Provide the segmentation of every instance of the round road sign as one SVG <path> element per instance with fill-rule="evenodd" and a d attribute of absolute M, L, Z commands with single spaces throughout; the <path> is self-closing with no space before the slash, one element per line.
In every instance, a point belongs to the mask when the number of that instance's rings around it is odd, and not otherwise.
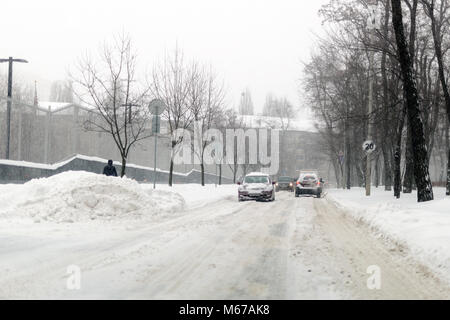
<path fill-rule="evenodd" d="M 160 116 L 164 111 L 165 109 L 165 102 L 159 99 L 153 99 L 150 103 L 148 107 L 150 112 L 154 115 Z"/>
<path fill-rule="evenodd" d="M 368 140 L 364 142 L 362 146 L 364 153 L 365 151 L 368 155 L 369 154 L 376 150 L 376 146 L 372 140 Z"/>

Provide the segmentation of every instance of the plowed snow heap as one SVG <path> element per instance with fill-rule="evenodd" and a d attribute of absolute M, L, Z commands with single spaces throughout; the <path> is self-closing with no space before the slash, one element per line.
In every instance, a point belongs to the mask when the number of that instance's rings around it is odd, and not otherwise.
<path fill-rule="evenodd" d="M 9 205 L 0 212 L 0 216 L 13 218 L 30 217 L 36 222 L 46 221 L 63 222 L 73 222 L 95 220 L 133 219 L 149 217 L 181 210 L 185 203 L 183 197 L 175 192 L 153 190 L 145 191 L 134 179 L 110 177 L 81 171 L 69 171 L 47 178 L 35 179 L 23 185 L 14 188 L 14 192 L 8 200 Z"/>

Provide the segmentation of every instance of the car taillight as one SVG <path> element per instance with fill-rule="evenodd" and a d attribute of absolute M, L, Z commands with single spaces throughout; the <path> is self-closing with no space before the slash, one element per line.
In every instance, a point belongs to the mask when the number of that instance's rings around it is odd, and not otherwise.
<path fill-rule="evenodd" d="M 301 183 L 298 181 L 295 183 L 298 185 Z"/>
<path fill-rule="evenodd" d="M 317 186 L 320 186 L 320 182 L 317 182 Z"/>

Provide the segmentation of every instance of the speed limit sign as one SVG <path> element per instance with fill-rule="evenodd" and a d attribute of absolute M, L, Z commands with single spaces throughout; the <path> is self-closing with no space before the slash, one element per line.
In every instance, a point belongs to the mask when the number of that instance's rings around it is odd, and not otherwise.
<path fill-rule="evenodd" d="M 368 155 L 369 154 L 376 150 L 376 146 L 372 140 L 368 140 L 364 142 L 362 146 L 364 153 L 365 151 Z"/>

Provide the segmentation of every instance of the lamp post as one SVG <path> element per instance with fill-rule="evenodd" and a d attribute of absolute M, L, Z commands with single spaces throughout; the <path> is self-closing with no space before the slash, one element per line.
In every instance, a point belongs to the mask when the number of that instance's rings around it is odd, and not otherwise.
<path fill-rule="evenodd" d="M 367 142 L 372 140 L 373 125 L 371 120 L 371 116 L 373 111 L 373 82 L 374 74 L 373 70 L 374 58 L 374 51 L 370 49 L 369 56 L 369 75 L 368 110 L 367 115 L 368 121 Z M 371 44 L 373 41 L 373 31 L 379 28 L 378 1 L 376 0 L 369 4 L 369 15 L 367 23 L 367 27 L 369 31 L 369 37 Z M 371 158 L 370 153 L 366 153 L 366 165 L 365 182 L 365 186 L 366 196 L 370 196 L 371 192 Z"/>
<path fill-rule="evenodd" d="M 13 62 L 26 63 L 28 63 L 28 61 L 23 59 L 15 59 L 12 57 L 7 58 L 9 59 L 0 59 L 0 63 L 8 62 L 9 63 L 8 74 L 8 90 L 7 109 L 7 113 L 6 122 L 7 120 L 6 128 L 7 132 L 6 136 L 7 140 L 6 143 L 6 151 L 5 158 L 9 160 L 10 146 L 10 136 L 11 118 L 11 114 L 12 92 L 12 82 L 13 66 Z"/>

